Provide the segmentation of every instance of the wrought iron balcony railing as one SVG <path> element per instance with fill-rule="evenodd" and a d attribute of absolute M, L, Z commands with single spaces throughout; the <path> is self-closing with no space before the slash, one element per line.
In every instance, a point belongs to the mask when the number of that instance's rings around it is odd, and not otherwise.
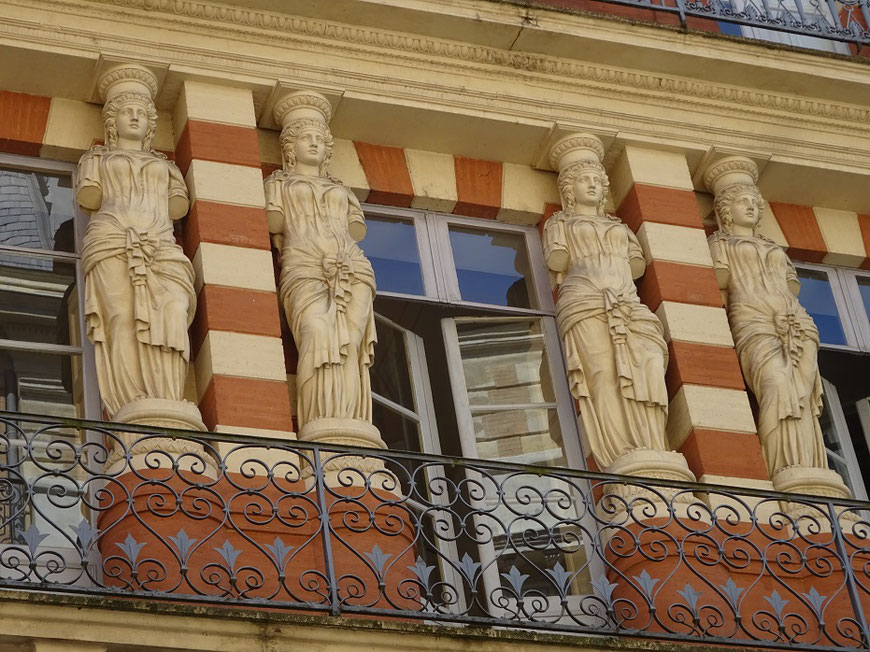
<path fill-rule="evenodd" d="M 442 621 L 660 639 L 808 649 L 866 649 L 870 643 L 866 612 L 870 605 L 870 504 L 760 491 L 418 454 L 144 428 L 6 413 L 0 415 L 0 581 L 3 588 L 300 610 L 353 616 L 364 614 L 432 623 Z"/>
<path fill-rule="evenodd" d="M 676 15 L 683 27 L 692 26 L 686 18 L 708 19 L 745 27 L 767 30 L 848 43 L 859 47 L 870 44 L 870 0 L 597 0 L 609 4 L 616 4 L 668 13 Z M 744 30 L 742 35 L 762 39 L 771 39 L 763 32 L 748 32 Z M 591 1 L 580 6 L 594 10 L 597 2 Z M 549 4 L 551 0 L 536 0 L 543 5 Z M 803 47 L 815 47 L 810 43 L 806 42 Z"/>

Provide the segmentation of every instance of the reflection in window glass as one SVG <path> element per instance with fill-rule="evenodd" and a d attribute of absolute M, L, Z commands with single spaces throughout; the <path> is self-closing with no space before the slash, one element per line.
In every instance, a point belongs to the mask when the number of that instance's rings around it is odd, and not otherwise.
<path fill-rule="evenodd" d="M 378 291 L 383 291 L 417 295 L 425 295 L 421 265 L 414 224 L 410 221 L 378 217 L 366 217 L 367 230 L 365 239 L 359 243 L 374 269 Z"/>
<path fill-rule="evenodd" d="M 822 271 L 807 269 L 798 269 L 801 285 L 799 296 L 799 301 L 811 316 L 819 330 L 821 342 L 825 344 L 847 345 L 845 334 L 839 316 L 828 274 Z"/>
<path fill-rule="evenodd" d="M 561 431 L 548 369 L 540 320 L 536 319 L 510 320 L 489 319 L 457 321 L 456 325 L 462 364 L 478 455 L 482 458 L 534 464 L 564 465 Z"/>
<path fill-rule="evenodd" d="M 479 321 L 457 322 L 457 329 L 469 404 L 473 406 L 508 405 L 547 402 L 556 402 L 551 384 L 541 380 L 549 378 L 543 335 L 539 319 L 505 320 L 491 320 L 483 319 Z"/>
<path fill-rule="evenodd" d="M 416 410 L 415 406 L 406 347 L 402 331 L 381 320 L 376 320 L 378 341 L 375 346 L 374 362 L 370 371 L 372 392 L 381 396 L 412 411 Z"/>
<path fill-rule="evenodd" d="M 81 356 L 8 349 L 0 349 L 0 384 L 3 390 L 0 402 L 1 409 L 58 417 L 81 417 L 82 397 L 82 369 Z"/>
<path fill-rule="evenodd" d="M 530 290 L 531 278 L 524 236 L 514 233 L 490 232 L 486 230 L 450 227 L 449 236 L 462 300 L 472 302 L 521 308 L 533 308 Z"/>
<path fill-rule="evenodd" d="M 74 206 L 70 176 L 56 175 L 40 172 L 0 169 L 0 244 L 38 249 L 70 252 L 74 252 L 73 214 Z"/>
<path fill-rule="evenodd" d="M 866 276 L 855 276 L 856 279 L 864 308 L 866 317 L 870 320 L 870 277 Z"/>
<path fill-rule="evenodd" d="M 75 289 L 75 265 L 72 261 L 56 259 L 46 256 L 29 256 L 0 251 L 0 338 L 24 342 L 79 345 L 74 339 L 78 321 L 77 300 Z"/>

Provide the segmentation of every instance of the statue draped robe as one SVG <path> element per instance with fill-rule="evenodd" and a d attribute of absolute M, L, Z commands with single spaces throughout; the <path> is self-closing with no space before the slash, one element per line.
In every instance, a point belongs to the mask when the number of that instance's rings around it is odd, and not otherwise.
<path fill-rule="evenodd" d="M 364 224 L 362 209 L 352 192 L 330 177 L 315 177 L 277 171 L 266 180 L 267 211 L 280 213 L 284 218 L 284 224 L 279 293 L 299 353 L 297 368 L 298 421 L 300 426 L 319 418 L 342 418 L 371 422 L 372 408 L 369 369 L 373 362 L 376 337 L 373 307 L 375 280 L 372 266 L 347 230 L 352 223 Z"/>
<path fill-rule="evenodd" d="M 822 387 L 817 360 L 819 333 L 812 319 L 789 288 L 789 283 L 798 281 L 795 268 L 782 249 L 768 238 L 729 235 L 720 231 L 710 237 L 710 247 L 715 269 L 728 271 L 728 316 L 743 374 L 758 403 L 758 426 L 765 459 L 771 477 L 779 469 L 794 465 L 828 468 L 823 438 L 818 419 L 822 409 Z"/>
<path fill-rule="evenodd" d="M 187 198 L 187 189 L 178 167 L 159 153 L 111 149 L 97 145 L 83 156 L 78 166 L 78 188 L 89 186 L 99 188 L 102 196 L 101 206 L 93 212 L 84 239 L 82 261 L 85 278 L 85 310 L 87 334 L 95 347 L 98 379 L 102 397 L 110 418 L 124 405 L 139 398 L 160 398 L 182 401 L 190 349 L 188 331 L 195 309 L 194 272 L 191 264 L 175 241 L 169 210 L 169 198 L 179 196 Z"/>
<path fill-rule="evenodd" d="M 668 398 L 665 382 L 667 351 L 660 320 L 639 300 L 632 276 L 630 263 L 632 259 L 644 259 L 641 247 L 632 231 L 616 218 L 605 215 L 590 217 L 557 212 L 547 221 L 545 229 L 545 255 L 558 250 L 568 253 L 568 269 L 555 277 L 559 287 L 557 322 L 564 343 L 572 395 L 580 402 L 581 419 L 597 465 L 603 471 L 617 458 L 634 449 L 667 450 L 665 432 Z"/>

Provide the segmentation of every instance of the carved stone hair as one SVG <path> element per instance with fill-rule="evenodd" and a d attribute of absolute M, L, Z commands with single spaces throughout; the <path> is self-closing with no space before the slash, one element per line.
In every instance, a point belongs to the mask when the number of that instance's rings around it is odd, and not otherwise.
<path fill-rule="evenodd" d="M 737 183 L 726 187 L 716 195 L 714 206 L 717 222 L 721 232 L 731 234 L 733 230 L 733 221 L 731 213 L 732 206 L 734 201 L 739 195 L 748 193 L 754 195 L 757 199 L 760 207 L 764 207 L 764 200 L 757 186 L 751 184 Z M 761 217 L 753 228 L 753 234 L 756 234 Z"/>
<path fill-rule="evenodd" d="M 133 92 L 125 92 L 114 97 L 104 105 L 102 112 L 104 122 L 106 146 L 110 149 L 116 149 L 118 140 L 118 132 L 116 124 L 117 115 L 122 106 L 131 102 L 141 103 L 146 109 L 148 119 L 147 130 L 142 145 L 143 151 L 150 151 L 152 142 L 156 131 L 158 115 L 154 102 L 145 94 Z"/>
<path fill-rule="evenodd" d="M 564 210 L 569 213 L 573 212 L 576 204 L 576 198 L 574 192 L 574 184 L 576 177 L 586 170 L 593 170 L 599 173 L 601 178 L 601 183 L 603 191 L 601 200 L 598 207 L 599 214 L 603 214 L 608 200 L 610 184 L 604 166 L 593 160 L 584 160 L 571 165 L 560 173 L 558 179 L 558 184 Z"/>
<path fill-rule="evenodd" d="M 325 177 L 333 154 L 334 139 L 327 124 L 323 121 L 311 118 L 296 119 L 281 130 L 280 145 L 285 164 L 285 170 L 294 171 L 296 163 L 295 142 L 302 131 L 313 128 L 318 130 L 324 136 L 325 156 L 319 168 L 320 175 Z"/>

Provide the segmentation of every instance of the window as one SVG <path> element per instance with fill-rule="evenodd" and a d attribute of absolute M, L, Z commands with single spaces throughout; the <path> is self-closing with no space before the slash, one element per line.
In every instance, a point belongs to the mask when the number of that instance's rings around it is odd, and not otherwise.
<path fill-rule="evenodd" d="M 583 468 L 577 421 L 568 387 L 554 316 L 555 310 L 538 232 L 535 228 L 419 211 L 365 206 L 368 234 L 360 244 L 374 267 L 378 290 L 375 305 L 378 339 L 371 373 L 375 422 L 389 447 L 518 463 Z M 507 496 L 499 507 L 477 505 L 479 526 L 492 529 L 493 537 L 485 544 L 440 541 L 439 545 L 453 548 L 441 554 L 457 560 L 466 552 L 489 568 L 482 579 L 490 596 L 512 564 L 521 569 L 531 558 L 547 568 L 559 561 L 563 568 L 580 569 L 585 565 L 587 543 L 574 533 L 559 531 L 553 507 L 553 523 L 528 524 L 505 507 Z M 573 582 L 578 595 L 590 592 L 588 570 Z M 529 534 L 528 528 L 540 528 L 539 541 Z"/>
<path fill-rule="evenodd" d="M 86 350 L 79 288 L 83 287 L 78 244 L 80 240 L 71 180 L 73 165 L 0 154 L 0 409 L 58 417 L 93 417 L 99 414 L 95 382 L 85 382 L 86 377 L 93 378 L 92 356 Z M 9 524 L 0 534 L 0 544 L 17 541 L 32 523 L 57 539 L 53 545 L 69 545 L 54 526 L 40 523 L 39 513 L 50 515 L 53 522 L 77 525 L 83 514 L 58 509 L 45 494 L 52 479 L 37 469 L 23 466 L 21 473 L 44 475 L 46 480 L 33 482 L 36 493 L 33 503 L 38 509 L 31 513 L 16 508 L 13 490 L 11 500 L 1 502 L 0 521 Z M 15 433 L 6 433 L 12 445 L 2 452 L 7 463 L 15 466 L 18 456 Z M 41 463 L 48 468 L 63 461 L 46 457 Z M 34 455 L 39 456 L 38 439 Z"/>
<path fill-rule="evenodd" d="M 824 407 L 820 419 L 830 466 L 841 474 L 856 498 L 867 499 L 870 483 L 870 404 L 870 290 L 870 274 L 857 270 L 802 263 L 796 266 L 801 283 L 799 300 L 815 321 L 820 334 L 819 368 L 823 379 Z"/>

